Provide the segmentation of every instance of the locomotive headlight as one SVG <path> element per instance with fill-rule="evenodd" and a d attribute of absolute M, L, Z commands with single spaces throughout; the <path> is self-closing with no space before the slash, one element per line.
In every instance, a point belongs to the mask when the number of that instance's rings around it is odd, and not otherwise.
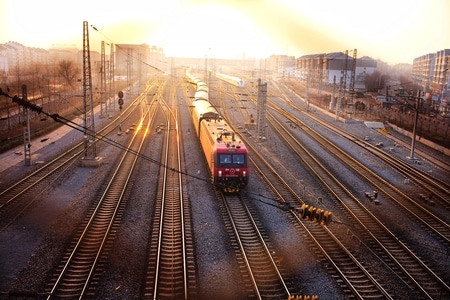
<path fill-rule="evenodd" d="M 218 177 L 222 177 L 222 170 L 219 170 L 218 173 Z"/>
<path fill-rule="evenodd" d="M 246 177 L 246 171 L 243 171 L 242 174 L 243 177 Z"/>

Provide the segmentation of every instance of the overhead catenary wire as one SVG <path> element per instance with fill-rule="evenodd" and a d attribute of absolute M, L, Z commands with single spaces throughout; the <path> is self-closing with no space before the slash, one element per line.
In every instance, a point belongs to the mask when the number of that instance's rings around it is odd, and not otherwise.
<path fill-rule="evenodd" d="M 91 26 L 92 28 L 105 38 L 110 42 L 112 43 L 121 51 L 132 58 L 146 66 L 153 68 L 153 69 L 162 73 L 166 73 L 164 71 L 146 62 L 139 58 L 129 54 L 128 52 L 123 49 L 122 48 L 120 45 L 116 43 L 111 39 L 104 34 L 96 27 L 92 25 Z M 163 62 L 162 60 L 161 62 Z"/>
<path fill-rule="evenodd" d="M 52 119 L 56 122 L 61 123 L 70 127 L 75 130 L 82 132 L 83 134 L 87 132 L 91 134 L 90 130 L 79 124 L 68 119 L 63 117 L 56 113 L 51 114 L 43 110 L 43 108 L 27 100 L 20 98 L 17 96 L 12 96 L 4 92 L 0 87 L 0 95 L 11 99 L 15 103 L 23 107 L 39 114 L 44 114 Z M 99 141 L 104 141 L 123 150 L 133 154 L 141 158 L 156 164 L 160 166 L 168 168 L 170 170 L 178 172 L 184 175 L 191 176 L 201 180 L 207 181 L 206 179 L 189 174 L 166 166 L 157 160 L 155 160 L 131 149 L 107 137 L 107 136 L 96 133 L 95 135 Z"/>

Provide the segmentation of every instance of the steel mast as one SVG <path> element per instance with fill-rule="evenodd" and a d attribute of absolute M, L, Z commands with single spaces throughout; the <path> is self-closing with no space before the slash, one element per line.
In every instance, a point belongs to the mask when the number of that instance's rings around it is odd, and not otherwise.
<path fill-rule="evenodd" d="M 90 56 L 89 37 L 88 22 L 84 20 L 83 25 L 83 97 L 84 119 L 84 156 L 82 159 L 82 165 L 87 166 L 98 165 L 99 159 L 96 154 L 95 138 L 94 113 L 92 89 L 92 84 L 91 67 Z"/>

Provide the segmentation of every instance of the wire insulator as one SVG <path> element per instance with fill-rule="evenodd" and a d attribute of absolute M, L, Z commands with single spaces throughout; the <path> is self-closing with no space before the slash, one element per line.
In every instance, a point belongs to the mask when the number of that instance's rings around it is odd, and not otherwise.
<path fill-rule="evenodd" d="M 32 111 L 37 112 L 38 114 L 42 113 L 43 109 L 43 108 L 31 102 L 24 99 L 17 97 L 19 96 L 14 96 L 13 98 L 12 96 L 12 101 L 17 104 L 29 109 Z"/>

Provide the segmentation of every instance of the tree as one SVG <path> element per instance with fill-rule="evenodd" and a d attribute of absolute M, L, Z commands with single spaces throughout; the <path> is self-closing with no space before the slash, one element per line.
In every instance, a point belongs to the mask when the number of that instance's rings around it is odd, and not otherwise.
<path fill-rule="evenodd" d="M 74 80 L 76 78 L 79 73 L 79 69 L 73 61 L 63 60 L 58 64 L 58 66 L 57 71 L 58 75 L 64 79 L 65 83 L 71 87 L 72 89 Z"/>
<path fill-rule="evenodd" d="M 366 90 L 369 91 L 376 91 L 380 88 L 381 88 L 383 83 L 379 81 L 381 81 L 380 71 L 376 71 L 371 74 L 367 74 L 365 77 L 365 82 Z"/>

